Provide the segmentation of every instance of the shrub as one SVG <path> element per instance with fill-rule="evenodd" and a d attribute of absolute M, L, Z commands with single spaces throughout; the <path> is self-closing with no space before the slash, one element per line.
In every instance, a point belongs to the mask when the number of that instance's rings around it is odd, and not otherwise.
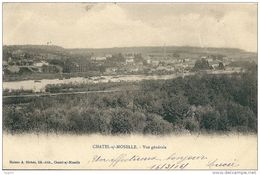
<path fill-rule="evenodd" d="M 110 124 L 112 128 L 111 133 L 114 134 L 130 134 L 133 130 L 134 128 L 131 119 L 131 112 L 127 110 L 121 109 L 120 110 L 113 112 L 113 115 Z"/>
<path fill-rule="evenodd" d="M 211 131 L 212 129 L 213 131 L 218 130 L 218 121 L 220 116 L 218 112 L 216 111 L 209 111 L 209 112 L 202 114 L 200 124 L 201 128 Z"/>
<path fill-rule="evenodd" d="M 157 135 L 161 134 L 165 134 L 169 133 L 173 131 L 173 125 L 170 123 L 164 120 L 163 119 L 161 116 L 153 114 L 149 114 L 147 118 L 147 124 L 145 128 L 144 129 L 144 133 L 147 134 L 153 134 Z"/>
<path fill-rule="evenodd" d="M 196 117 L 189 117 L 185 119 L 184 122 L 184 127 L 185 129 L 193 132 L 198 131 L 199 131 L 200 127 L 200 126 L 199 122 L 194 118 Z"/>

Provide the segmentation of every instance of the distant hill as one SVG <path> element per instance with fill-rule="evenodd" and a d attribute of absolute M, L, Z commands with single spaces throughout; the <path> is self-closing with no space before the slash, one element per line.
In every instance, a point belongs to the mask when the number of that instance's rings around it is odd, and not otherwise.
<path fill-rule="evenodd" d="M 64 48 L 59 46 L 53 45 L 4 45 L 3 48 L 17 49 L 26 50 L 34 49 L 39 50 L 47 50 L 45 51 L 52 50 L 64 50 Z"/>
<path fill-rule="evenodd" d="M 145 47 L 124 47 L 104 48 L 83 48 L 69 49 L 70 51 L 80 53 L 92 53 L 90 52 L 97 53 L 125 53 L 129 52 L 142 53 L 162 53 L 164 49 L 167 53 L 176 53 L 174 52 L 182 53 L 184 52 L 193 53 L 235 53 L 240 52 L 238 53 L 245 52 L 244 50 L 233 48 L 203 48 L 199 47 L 179 46 L 166 46 L 165 48 L 157 46 L 149 46 Z"/>
<path fill-rule="evenodd" d="M 188 57 L 193 57 L 194 55 L 197 57 L 204 55 L 219 54 L 231 57 L 238 58 L 252 58 L 257 61 L 257 53 L 244 51 L 245 50 L 234 48 L 203 48 L 199 47 L 181 46 L 169 46 L 163 47 L 157 46 L 135 47 L 125 47 L 103 48 L 64 48 L 59 46 L 53 45 L 5 45 L 3 47 L 3 51 L 11 51 L 18 50 L 31 52 L 36 53 L 40 53 L 60 55 L 75 55 L 84 56 L 93 54 L 96 55 L 112 54 L 121 53 L 140 53 L 144 55 L 155 54 L 161 54 L 165 51 L 167 54 L 171 54 L 175 53 L 182 54 Z"/>
<path fill-rule="evenodd" d="M 4 45 L 3 48 L 6 49 L 12 49 L 17 50 L 15 49 L 26 50 L 30 50 L 47 51 L 45 52 L 52 51 L 67 51 L 81 53 L 92 53 L 90 52 L 97 53 L 124 53 L 128 52 L 145 53 L 161 53 L 165 48 L 165 51 L 170 53 L 179 52 L 200 53 L 220 53 L 218 52 L 227 53 L 236 53 L 247 52 L 243 50 L 235 48 L 203 48 L 199 47 L 181 46 L 168 46 L 164 47 L 158 46 L 153 46 L 127 47 L 123 47 L 103 48 L 74 48 L 72 49 L 68 48 L 66 49 L 60 46 L 52 45 Z"/>
<path fill-rule="evenodd" d="M 43 53 L 58 54 L 58 55 L 62 54 L 66 54 L 67 50 L 59 46 L 51 45 L 7 45 L 9 46 L 5 45 L 3 47 L 3 51 L 13 51 L 18 50 L 26 52 L 37 53 Z"/>

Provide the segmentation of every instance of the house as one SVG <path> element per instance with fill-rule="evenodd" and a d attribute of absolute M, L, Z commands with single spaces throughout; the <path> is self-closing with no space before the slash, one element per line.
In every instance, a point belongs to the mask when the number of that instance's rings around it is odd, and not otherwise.
<path fill-rule="evenodd" d="M 100 61 L 104 61 L 108 58 L 104 56 L 98 56 L 96 57 L 91 57 L 91 60 Z M 112 57 L 112 56 L 111 55 L 111 57 Z"/>
<path fill-rule="evenodd" d="M 158 66 L 160 62 L 159 60 L 152 60 L 151 63 L 153 66 Z"/>
<path fill-rule="evenodd" d="M 151 60 L 149 59 L 147 59 L 146 62 L 147 64 L 151 64 Z"/>
<path fill-rule="evenodd" d="M 115 73 L 117 69 L 113 67 L 110 67 L 105 69 L 105 74 L 115 74 Z"/>
<path fill-rule="evenodd" d="M 182 64 L 183 69 L 184 68 L 188 68 L 190 66 L 187 64 Z"/>
<path fill-rule="evenodd" d="M 183 63 L 183 59 L 177 59 L 178 64 L 179 63 Z"/>
<path fill-rule="evenodd" d="M 138 72 L 140 70 L 138 68 L 134 67 L 132 68 L 130 68 L 129 71 L 132 72 Z"/>
<path fill-rule="evenodd" d="M 168 71 L 175 71 L 175 68 L 171 66 L 167 66 L 166 69 Z"/>
<path fill-rule="evenodd" d="M 49 64 L 49 63 L 45 61 L 41 61 L 39 62 L 35 62 L 33 65 L 36 67 L 42 67 L 44 65 L 48 66 Z"/>
<path fill-rule="evenodd" d="M 12 62 L 12 58 L 10 56 L 8 59 L 8 63 Z"/>
<path fill-rule="evenodd" d="M 166 70 L 166 67 L 160 65 L 160 66 L 157 67 L 156 70 Z"/>
<path fill-rule="evenodd" d="M 131 58 L 129 57 L 127 58 L 126 59 L 126 64 L 129 64 L 134 63 L 134 58 L 132 56 Z"/>
<path fill-rule="evenodd" d="M 184 60 L 183 58 L 183 62 L 189 62 L 191 60 L 189 58 L 185 58 Z"/>
<path fill-rule="evenodd" d="M 106 54 L 105 57 L 108 58 L 112 58 L 112 54 Z"/>
<path fill-rule="evenodd" d="M 144 63 L 151 64 L 151 57 L 148 55 L 144 55 L 146 56 L 143 56 Z"/>
<path fill-rule="evenodd" d="M 218 68 L 219 66 L 219 64 L 213 64 L 211 65 L 214 70 Z"/>
<path fill-rule="evenodd" d="M 213 58 L 208 58 L 207 61 L 210 62 L 208 63 L 213 62 Z"/>

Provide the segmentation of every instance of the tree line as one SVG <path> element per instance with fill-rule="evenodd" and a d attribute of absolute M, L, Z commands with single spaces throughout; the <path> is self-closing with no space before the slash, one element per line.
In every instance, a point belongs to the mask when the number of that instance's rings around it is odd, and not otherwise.
<path fill-rule="evenodd" d="M 130 91 L 96 94 L 67 95 L 51 97 L 40 97 L 34 98 L 26 103 L 20 104 L 6 104 L 4 100 L 3 111 L 3 127 L 5 131 L 12 133 L 34 132 L 53 133 L 70 133 L 83 134 L 87 133 L 118 134 L 129 134 L 133 133 L 146 134 L 163 134 L 181 132 L 257 132 L 257 68 L 255 64 L 245 73 L 238 73 L 227 75 L 213 75 L 203 74 L 169 80 L 150 80 L 139 82 L 139 91 Z"/>

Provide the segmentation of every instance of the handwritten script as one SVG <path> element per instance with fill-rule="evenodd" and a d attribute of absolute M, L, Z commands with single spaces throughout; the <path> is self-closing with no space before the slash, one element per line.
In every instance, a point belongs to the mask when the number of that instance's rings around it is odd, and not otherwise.
<path fill-rule="evenodd" d="M 176 169 L 189 169 L 191 165 L 196 163 L 203 164 L 206 168 L 211 169 L 225 169 L 230 168 L 230 169 L 238 167 L 239 165 L 238 160 L 234 159 L 230 161 L 223 161 L 216 159 L 218 158 L 211 159 L 204 155 L 182 155 L 177 153 L 173 153 L 168 156 L 162 157 L 164 156 L 155 155 L 147 156 L 143 156 L 135 154 L 131 154 L 121 153 L 123 154 L 114 155 L 111 157 L 107 157 L 103 155 L 94 155 L 90 161 L 87 163 L 96 164 L 100 163 L 104 163 L 110 168 L 116 168 L 120 166 L 120 168 L 123 164 L 127 165 L 132 164 L 141 164 L 146 166 L 142 168 L 149 169 L 160 170 L 167 169 L 165 170 Z"/>

